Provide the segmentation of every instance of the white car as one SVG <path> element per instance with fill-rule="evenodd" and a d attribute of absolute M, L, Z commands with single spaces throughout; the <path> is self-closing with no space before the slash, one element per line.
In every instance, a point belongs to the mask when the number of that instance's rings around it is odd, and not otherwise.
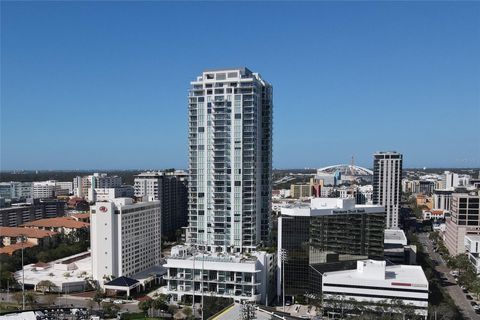
<path fill-rule="evenodd" d="M 113 303 L 116 304 L 123 304 L 126 303 L 122 300 L 114 300 Z"/>
<path fill-rule="evenodd" d="M 109 303 L 113 302 L 112 301 L 112 299 L 110 298 L 106 298 L 102 299 L 102 302 Z"/>

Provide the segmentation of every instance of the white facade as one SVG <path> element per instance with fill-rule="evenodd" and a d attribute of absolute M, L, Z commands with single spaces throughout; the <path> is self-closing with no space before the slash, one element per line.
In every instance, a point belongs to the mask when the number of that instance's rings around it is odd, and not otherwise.
<path fill-rule="evenodd" d="M 240 252 L 252 250 L 263 240 L 268 240 L 270 227 L 271 197 L 272 133 L 272 87 L 257 73 L 253 73 L 247 67 L 205 71 L 192 82 L 189 94 L 189 225 L 187 236 L 189 243 L 201 244 L 211 251 L 231 251 Z"/>
<path fill-rule="evenodd" d="M 12 200 L 25 199 L 32 198 L 33 188 L 33 182 L 20 182 L 12 181 L 10 182 L 0 182 L 0 197 L 6 199 Z"/>
<path fill-rule="evenodd" d="M 55 196 L 55 192 L 57 188 L 55 180 L 48 180 L 50 181 L 33 182 L 33 198 L 35 199 L 50 198 Z"/>
<path fill-rule="evenodd" d="M 73 182 L 63 182 L 57 181 L 56 183 L 57 189 L 59 189 L 68 190 L 68 194 L 73 194 Z"/>
<path fill-rule="evenodd" d="M 453 190 L 447 190 L 435 189 L 432 196 L 433 200 L 433 209 L 438 209 L 448 211 L 452 210 L 451 209 L 452 195 L 454 191 Z"/>
<path fill-rule="evenodd" d="M 477 274 L 480 273 L 480 236 L 478 235 L 466 235 L 464 239 L 465 251 L 467 254 L 470 262 L 474 267 L 476 271 Z"/>
<path fill-rule="evenodd" d="M 133 187 L 129 186 L 119 186 L 121 187 L 111 188 L 95 188 L 91 201 L 107 201 L 112 200 L 116 198 L 123 198 L 121 197 L 133 198 L 134 194 L 134 190 Z"/>
<path fill-rule="evenodd" d="M 380 213 L 385 211 L 384 207 L 380 205 L 355 205 L 355 199 L 351 198 L 341 199 L 343 198 L 312 198 L 310 204 L 295 204 L 287 206 L 281 208 L 281 216 L 321 216 L 328 215 L 366 213 Z"/>
<path fill-rule="evenodd" d="M 461 175 L 449 171 L 445 171 L 444 173 L 445 179 L 445 188 L 448 189 L 453 189 L 457 187 L 465 187 L 469 185 L 470 183 L 471 176 L 467 175 Z"/>
<path fill-rule="evenodd" d="M 274 293 L 273 286 L 274 285 L 275 263 L 274 255 L 263 252 L 253 252 L 251 256 L 237 255 L 225 253 L 204 253 L 187 246 L 177 246 L 172 248 L 172 253 L 164 267 L 168 270 L 164 278 L 167 282 L 167 293 L 172 295 L 175 300 L 181 300 L 183 296 L 199 296 L 203 295 L 210 296 L 232 298 L 238 301 L 252 301 L 265 304 L 267 300 L 272 301 Z M 195 290 L 192 283 L 195 282 Z M 195 275 L 192 281 L 193 273 Z"/>
<path fill-rule="evenodd" d="M 416 314 L 424 316 L 426 318 L 428 314 L 428 281 L 421 267 L 419 266 L 402 265 L 386 266 L 386 261 L 364 260 L 357 262 L 357 270 L 352 270 L 329 272 L 323 274 L 322 283 L 323 303 L 324 307 L 331 307 L 335 303 L 343 299 L 346 301 L 350 299 L 371 304 L 373 310 L 376 304 L 400 301 L 406 306 L 413 308 Z M 395 312 L 395 307 L 391 310 Z"/>
<path fill-rule="evenodd" d="M 373 199 L 373 203 L 385 206 L 386 216 L 386 228 L 397 228 L 399 221 L 400 200 L 401 194 L 402 164 L 402 154 L 395 152 L 379 152 L 374 155 Z"/>
<path fill-rule="evenodd" d="M 100 188 L 100 189 L 107 188 L 116 188 L 122 186 L 122 178 L 118 176 L 108 176 L 107 173 L 93 173 L 95 174 L 82 177 L 78 176 L 73 179 L 74 191 L 75 196 L 81 197 L 91 202 L 95 201 L 95 189 Z"/>
<path fill-rule="evenodd" d="M 151 267 L 160 265 L 161 251 L 161 214 L 159 201 L 135 203 L 129 198 L 118 198 L 107 202 L 98 202 L 91 207 L 91 241 L 93 278 L 102 286 L 106 277 L 131 276 Z"/>

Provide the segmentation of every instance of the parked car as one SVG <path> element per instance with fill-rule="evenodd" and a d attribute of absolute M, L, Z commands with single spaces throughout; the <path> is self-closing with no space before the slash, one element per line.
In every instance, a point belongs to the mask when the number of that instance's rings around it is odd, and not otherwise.
<path fill-rule="evenodd" d="M 473 297 L 471 295 L 467 294 L 466 297 L 467 300 L 473 300 Z"/>
<path fill-rule="evenodd" d="M 114 300 L 113 303 L 116 304 L 122 304 L 126 303 L 122 300 L 121 300 L 117 299 L 119 300 Z"/>
<path fill-rule="evenodd" d="M 477 304 L 475 301 L 471 301 L 470 303 L 472 306 L 476 306 Z"/>

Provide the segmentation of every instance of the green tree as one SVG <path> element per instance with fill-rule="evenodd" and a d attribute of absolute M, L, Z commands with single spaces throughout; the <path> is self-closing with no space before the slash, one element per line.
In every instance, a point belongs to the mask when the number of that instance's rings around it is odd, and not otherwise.
<path fill-rule="evenodd" d="M 168 305 L 164 297 L 160 296 L 159 297 L 152 301 L 151 305 L 153 309 L 165 311 L 168 310 Z"/>
<path fill-rule="evenodd" d="M 105 295 L 101 290 L 97 290 L 95 293 L 95 294 L 92 300 L 97 303 L 99 308 L 101 307 L 101 303 L 105 296 Z"/>
<path fill-rule="evenodd" d="M 34 308 L 37 304 L 37 296 L 34 292 L 30 292 L 30 291 L 25 293 L 25 301 L 26 305 L 28 305 L 32 308 Z"/>
<path fill-rule="evenodd" d="M 476 278 L 471 284 L 470 288 L 475 296 L 478 301 L 480 298 L 480 279 L 478 278 Z"/>
<path fill-rule="evenodd" d="M 138 305 L 139 309 L 142 310 L 145 315 L 147 315 L 148 311 L 151 307 L 152 305 L 152 301 L 150 300 L 143 300 L 145 301 L 140 301 Z"/>
<path fill-rule="evenodd" d="M 37 283 L 36 288 L 42 291 L 42 294 L 45 294 L 46 291 L 51 292 L 53 288 L 54 289 L 58 287 L 51 281 L 49 280 L 43 280 Z"/>

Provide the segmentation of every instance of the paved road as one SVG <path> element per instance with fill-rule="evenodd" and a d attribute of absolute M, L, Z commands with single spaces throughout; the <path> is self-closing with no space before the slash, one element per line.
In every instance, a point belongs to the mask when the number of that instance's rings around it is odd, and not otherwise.
<path fill-rule="evenodd" d="M 475 313 L 471 305 L 469 300 L 466 299 L 466 294 L 462 290 L 456 283 L 454 278 L 449 273 L 451 270 L 447 267 L 445 262 L 441 255 L 435 252 L 434 253 L 432 241 L 428 239 L 428 233 L 421 233 L 417 235 L 420 242 L 423 246 L 425 251 L 430 257 L 433 261 L 437 263 L 435 269 L 448 279 L 448 282 L 445 282 L 444 287 L 455 303 L 460 309 L 463 315 L 471 319 L 480 319 L 480 315 Z"/>
<path fill-rule="evenodd" d="M 83 297 L 68 295 L 59 295 L 57 299 L 54 303 L 58 306 L 81 307 L 89 308 L 92 305 L 94 309 L 98 309 L 98 304 L 96 303 L 92 304 L 91 299 L 92 298 Z M 130 302 L 132 303 L 127 303 L 120 305 L 121 310 L 126 310 L 130 312 L 139 312 L 138 303 L 136 302 Z M 16 303 L 11 292 L 8 296 L 3 291 L 0 295 L 0 302 L 11 302 Z M 44 296 L 38 293 L 37 300 L 40 304 L 45 302 Z"/>

